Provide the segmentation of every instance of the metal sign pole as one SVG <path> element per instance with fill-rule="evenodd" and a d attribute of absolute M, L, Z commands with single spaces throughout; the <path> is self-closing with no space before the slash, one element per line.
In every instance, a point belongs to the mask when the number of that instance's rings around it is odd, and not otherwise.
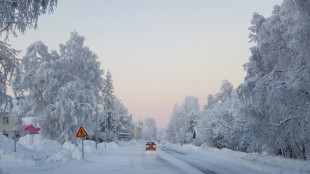
<path fill-rule="evenodd" d="M 77 133 L 76 136 L 77 137 L 81 137 L 82 139 L 82 159 L 84 159 L 84 148 L 83 145 L 84 147 L 83 143 L 84 137 L 87 137 L 89 135 L 87 133 L 81 125 L 80 128 Z"/>
<path fill-rule="evenodd" d="M 83 141 L 84 138 L 82 136 L 82 159 L 84 159 L 84 154 Z"/>
<path fill-rule="evenodd" d="M 14 152 L 16 152 L 16 131 L 14 129 Z"/>

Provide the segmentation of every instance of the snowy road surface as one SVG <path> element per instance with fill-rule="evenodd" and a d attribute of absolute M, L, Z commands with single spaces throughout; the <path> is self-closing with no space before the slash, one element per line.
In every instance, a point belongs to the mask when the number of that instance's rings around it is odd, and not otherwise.
<path fill-rule="evenodd" d="M 254 174 L 261 174 L 266 173 L 261 171 L 233 163 L 229 163 L 220 159 L 208 156 L 202 155 L 198 152 L 193 152 L 189 153 L 181 152 L 177 150 L 165 147 L 163 147 L 162 150 L 167 153 L 176 158 L 188 164 L 194 168 L 199 170 L 201 172 L 207 174 L 226 174 L 224 173 L 231 174 L 247 174 L 245 173 Z"/>
<path fill-rule="evenodd" d="M 44 164 L 40 166 L 31 167 L 22 169 L 18 168 L 16 170 L 4 171 L 5 173 L 14 174 L 94 174 L 115 173 L 138 174 L 144 173 L 151 174 L 167 174 L 174 173 L 181 174 L 185 173 L 194 174 L 202 173 L 209 174 L 226 174 L 224 173 L 233 174 L 259 174 L 266 173 L 249 166 L 245 166 L 231 162 L 224 161 L 219 158 L 214 157 L 199 153 L 194 151 L 192 152 L 179 151 L 178 149 L 173 149 L 169 146 L 157 147 L 157 151 L 145 151 L 145 142 L 140 142 L 131 144 L 121 143 L 119 148 L 105 149 L 101 149 L 94 153 L 86 153 L 85 160 L 80 161 L 62 162 L 56 162 Z"/>

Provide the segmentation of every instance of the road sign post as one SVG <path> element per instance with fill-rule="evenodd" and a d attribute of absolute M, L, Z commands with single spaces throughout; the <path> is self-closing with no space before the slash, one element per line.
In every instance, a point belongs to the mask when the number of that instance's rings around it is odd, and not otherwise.
<path fill-rule="evenodd" d="M 17 138 L 17 132 L 18 132 L 16 128 L 13 129 L 5 130 L 6 133 L 13 132 L 14 134 L 13 138 L 14 142 L 14 152 L 16 152 L 16 148 Z"/>
<path fill-rule="evenodd" d="M 84 154 L 83 141 L 84 138 L 82 136 L 82 159 L 84 159 Z"/>
<path fill-rule="evenodd" d="M 16 138 L 16 130 L 14 130 L 14 152 L 16 152 L 16 141 L 17 143 Z"/>
<path fill-rule="evenodd" d="M 84 128 L 81 126 L 80 127 L 76 135 L 76 137 L 81 137 L 82 139 L 82 159 L 84 159 L 84 152 L 83 141 L 84 137 L 87 137 L 88 135 Z"/>

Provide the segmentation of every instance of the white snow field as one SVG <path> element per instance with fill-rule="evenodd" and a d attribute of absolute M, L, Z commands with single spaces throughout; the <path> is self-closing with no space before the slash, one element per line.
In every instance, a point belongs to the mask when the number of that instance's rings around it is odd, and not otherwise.
<path fill-rule="evenodd" d="M 120 142 L 119 146 L 115 143 L 108 143 L 106 149 L 104 143 L 99 143 L 96 151 L 94 142 L 90 141 L 84 141 L 85 153 L 85 159 L 81 159 L 81 148 L 69 143 L 60 146 L 56 141 L 48 140 L 41 140 L 39 135 L 36 135 L 33 145 L 29 145 L 29 136 L 22 137 L 18 144 L 16 153 L 13 152 L 13 141 L 0 134 L 0 173 L 11 174 L 84 174 L 115 173 L 138 174 L 142 173 L 161 174 L 177 173 L 180 174 L 184 173 L 195 174 L 203 173 L 212 174 L 273 174 L 297 174 L 310 173 L 310 165 L 309 161 L 292 160 L 279 157 L 273 157 L 254 154 L 248 154 L 240 152 L 235 152 L 228 149 L 218 149 L 207 147 L 202 148 L 191 145 L 182 145 L 168 144 L 161 146 L 157 145 L 157 151 L 145 151 L 145 141 L 130 142 Z"/>

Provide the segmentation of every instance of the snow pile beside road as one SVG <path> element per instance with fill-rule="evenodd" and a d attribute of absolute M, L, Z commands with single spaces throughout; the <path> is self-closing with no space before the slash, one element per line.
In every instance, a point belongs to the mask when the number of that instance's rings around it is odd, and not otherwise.
<path fill-rule="evenodd" d="M 82 152 L 80 148 L 74 144 L 73 144 L 69 142 L 65 142 L 63 145 L 64 148 L 72 152 L 71 154 L 71 158 L 74 160 L 81 160 L 82 158 Z"/>
<path fill-rule="evenodd" d="M 31 167 L 36 165 L 40 165 L 47 162 L 61 162 L 79 160 L 82 158 L 82 153 L 80 148 L 73 144 L 67 142 L 62 145 L 57 142 L 57 141 L 41 139 L 41 136 L 38 134 L 34 136 L 34 142 L 30 146 L 30 134 L 20 138 L 16 145 L 17 152 L 14 152 L 14 141 L 1 134 L 0 135 L 0 165 L 2 169 L 9 170 L 21 169 L 25 167 Z"/>
<path fill-rule="evenodd" d="M 118 148 L 118 144 L 115 142 L 109 142 L 111 143 L 107 143 L 107 148 L 110 149 L 114 149 Z M 104 144 L 103 142 L 102 144 Z"/>
<path fill-rule="evenodd" d="M 109 142 L 111 143 L 106 143 L 106 148 L 109 149 L 114 149 L 118 148 L 118 144 L 115 142 Z M 101 149 L 105 149 L 105 143 L 104 142 L 99 144 L 98 143 L 98 148 Z"/>
<path fill-rule="evenodd" d="M 30 145 L 30 135 L 27 135 L 21 138 L 18 142 L 20 144 L 21 144 L 34 151 L 38 154 L 38 159 L 40 159 L 49 162 L 56 162 L 67 161 L 72 159 L 72 151 L 66 148 L 61 145 L 56 141 L 52 140 L 41 139 L 41 137 L 39 134 L 35 135 L 35 136 L 33 144 Z"/>
<path fill-rule="evenodd" d="M 96 153 L 95 145 L 95 141 L 85 140 L 84 143 L 84 151 L 85 153 L 94 154 Z M 80 142 L 79 145 L 80 146 L 81 146 Z"/>
<path fill-rule="evenodd" d="M 212 154 L 212 156 L 216 156 L 228 161 L 232 161 L 236 163 L 248 166 L 266 172 L 274 171 L 276 173 L 280 173 L 284 174 L 285 173 L 289 174 L 298 173 L 302 173 L 306 171 L 310 171 L 310 161 L 304 161 L 295 159 L 291 159 L 285 158 L 281 156 L 272 156 L 265 154 L 251 153 L 247 153 L 235 151 L 226 148 L 222 149 L 213 148 L 206 146 L 202 147 L 208 154 Z"/>
<path fill-rule="evenodd" d="M 30 145 L 30 135 L 25 136 L 20 138 L 20 139 L 17 143 L 17 152 L 14 152 L 14 141 L 1 134 L 0 135 L 0 167 L 5 171 L 22 171 L 26 168 L 33 167 L 41 167 L 46 165 L 50 165 L 51 162 L 63 162 L 78 161 L 82 159 L 82 144 L 80 140 L 78 145 L 66 142 L 62 145 L 57 142 L 58 141 L 43 139 L 41 138 L 40 134 L 34 135 L 34 139 L 33 144 Z M 118 144 L 114 142 L 106 144 L 107 148 L 105 149 L 105 143 L 98 143 L 98 149 L 96 150 L 94 141 L 84 140 L 84 150 L 86 157 L 96 153 L 108 149 L 113 149 L 118 148 Z"/>
<path fill-rule="evenodd" d="M 36 163 L 33 161 L 37 160 L 36 153 L 30 149 L 18 143 L 16 147 L 17 151 L 15 154 L 14 149 L 14 141 L 1 134 L 0 135 L 0 165 L 3 169 L 3 167 L 8 168 L 13 168 L 27 166 L 32 166 Z"/>
<path fill-rule="evenodd" d="M 199 147 L 189 144 L 181 146 L 167 143 L 166 147 L 182 152 L 190 154 L 196 153 L 204 156 L 208 158 L 214 158 L 222 160 L 228 163 L 234 163 L 240 165 L 242 165 L 268 173 L 294 174 L 301 173 L 310 172 L 310 161 L 305 161 L 285 158 L 280 156 L 270 156 L 266 154 L 262 155 L 255 153 L 247 153 L 235 151 L 226 148 L 222 149 L 218 149 L 213 147 L 203 146 Z M 176 145 L 179 148 L 175 148 Z"/>

